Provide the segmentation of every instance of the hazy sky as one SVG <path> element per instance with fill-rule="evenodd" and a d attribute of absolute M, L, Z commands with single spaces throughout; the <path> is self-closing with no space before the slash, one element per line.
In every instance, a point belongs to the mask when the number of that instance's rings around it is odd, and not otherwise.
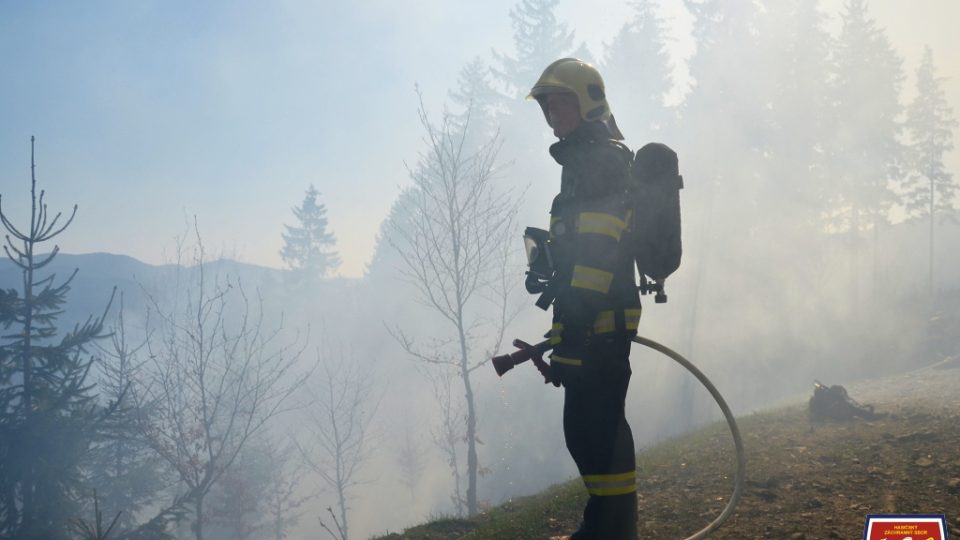
<path fill-rule="evenodd" d="M 250 262 L 279 267 L 282 224 L 292 222 L 291 210 L 311 182 L 320 190 L 340 246 L 343 276 L 359 276 L 370 258 L 377 230 L 401 185 L 409 183 L 404 162 L 413 163 L 421 146 L 414 83 L 421 85 L 429 108 L 438 113 L 461 67 L 477 55 L 489 61 L 491 49 L 512 53 L 509 9 L 516 1 L 465 2 L 368 0 L 359 2 L 297 1 L 174 2 L 176 1 L 0 2 L 0 192 L 6 212 L 21 216 L 29 187 L 29 135 L 37 135 L 38 177 L 53 209 L 81 206 L 76 223 L 59 242 L 67 253 L 102 251 L 128 254 L 148 262 L 161 262 L 189 216 L 197 215 L 208 248 Z M 908 3 L 897 0 L 873 0 L 870 10 L 905 59 L 907 98 L 911 97 L 914 74 L 924 43 L 929 43 L 955 109 L 960 109 L 960 36 L 953 27 L 960 18 L 960 2 L 949 0 Z M 593 3 L 562 1 L 558 13 L 597 56 L 630 11 L 627 2 L 607 0 Z M 681 84 L 685 84 L 682 60 L 690 54 L 689 19 L 678 0 L 663 0 L 663 15 L 670 18 Z M 842 0 L 823 3 L 826 12 L 836 14 Z M 950 156 L 951 170 L 958 171 L 957 152 Z"/>

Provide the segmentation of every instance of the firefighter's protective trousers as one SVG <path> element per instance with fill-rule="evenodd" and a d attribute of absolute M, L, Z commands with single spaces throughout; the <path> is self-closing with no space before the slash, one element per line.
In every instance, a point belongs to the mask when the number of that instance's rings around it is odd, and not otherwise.
<path fill-rule="evenodd" d="M 614 336 L 596 336 L 588 341 L 584 348 L 582 372 L 568 377 L 564 380 L 565 394 L 563 421 L 566 445 L 578 468 L 589 496 L 580 530 L 572 537 L 576 540 L 632 540 L 636 538 L 637 503 L 636 494 L 635 453 L 632 433 L 624 414 L 625 400 L 631 372 L 629 363 L 630 337 L 621 334 Z"/>

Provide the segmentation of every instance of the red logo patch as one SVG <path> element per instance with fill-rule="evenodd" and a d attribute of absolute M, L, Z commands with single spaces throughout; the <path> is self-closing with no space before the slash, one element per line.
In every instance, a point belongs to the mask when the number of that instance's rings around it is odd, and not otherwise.
<path fill-rule="evenodd" d="M 863 540 L 947 540 L 947 530 L 946 519 L 944 515 L 868 515 L 865 526 Z"/>

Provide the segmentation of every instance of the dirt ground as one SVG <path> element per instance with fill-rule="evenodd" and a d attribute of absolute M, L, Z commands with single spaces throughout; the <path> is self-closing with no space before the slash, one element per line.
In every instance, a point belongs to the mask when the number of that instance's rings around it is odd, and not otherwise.
<path fill-rule="evenodd" d="M 860 540 L 867 513 L 946 514 L 952 540 L 960 538 L 960 358 L 896 377 L 847 387 L 850 396 L 863 404 L 872 404 L 881 417 L 873 420 L 813 422 L 804 405 L 775 413 L 752 416 L 739 420 L 747 455 L 747 486 L 734 516 L 709 538 L 720 539 L 777 539 L 808 540 L 831 539 Z M 669 460 L 659 456 L 639 462 L 640 538 L 683 539 L 718 516 L 732 492 L 733 457 L 732 442 L 724 425 L 703 434 L 704 440 L 690 440 L 663 451 L 674 453 Z M 556 528 L 569 530 L 576 524 L 558 523 Z"/>
<path fill-rule="evenodd" d="M 780 540 L 861 540 L 867 514 L 943 514 L 947 516 L 950 540 L 960 540 L 960 357 L 896 377 L 847 386 L 848 395 L 862 404 L 874 406 L 878 417 L 870 420 L 812 421 L 806 403 L 737 419 L 748 458 L 745 490 L 734 515 L 708 538 L 735 540 L 775 539 Z M 682 540 L 699 531 L 719 515 L 729 499 L 733 486 L 734 458 L 733 443 L 725 423 L 642 450 L 638 457 L 639 533 L 643 540 Z M 568 482 L 514 504 L 506 504 L 473 520 L 441 520 L 383 538 L 437 539 L 472 538 L 503 540 L 544 538 L 569 533 L 577 528 L 583 499 L 580 482 Z"/>

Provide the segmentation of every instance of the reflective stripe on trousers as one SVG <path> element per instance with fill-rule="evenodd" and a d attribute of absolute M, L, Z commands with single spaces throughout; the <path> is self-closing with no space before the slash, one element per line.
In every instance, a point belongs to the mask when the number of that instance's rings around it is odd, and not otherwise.
<path fill-rule="evenodd" d="M 582 476 L 583 481 L 587 490 L 590 495 L 603 496 L 623 495 L 636 491 L 636 470 L 630 470 L 629 472 L 609 474 L 586 475 Z"/>

